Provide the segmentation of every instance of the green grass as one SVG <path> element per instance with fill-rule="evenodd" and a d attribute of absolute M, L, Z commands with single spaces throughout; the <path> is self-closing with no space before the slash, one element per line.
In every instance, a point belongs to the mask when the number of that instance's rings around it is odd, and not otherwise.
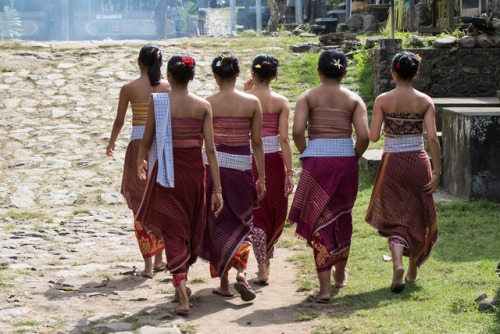
<path fill-rule="evenodd" d="M 392 262 L 383 262 L 382 255 L 390 255 L 386 239 L 379 237 L 375 229 L 363 222 L 371 194 L 371 181 L 362 174 L 358 196 L 353 212 L 354 226 L 350 256 L 347 266 L 349 273 L 348 287 L 338 290 L 332 290 L 332 299 L 328 305 L 318 305 L 309 298 L 297 307 L 297 320 L 304 321 L 319 313 L 312 333 L 500 333 L 500 307 L 489 313 L 479 313 L 474 299 L 483 290 L 490 297 L 496 297 L 500 301 L 500 284 L 495 269 L 500 257 L 500 208 L 498 204 L 484 201 L 469 203 L 465 202 L 437 203 L 439 223 L 439 239 L 429 259 L 419 270 L 420 281 L 415 284 L 407 284 L 403 293 L 396 295 L 388 290 L 392 277 Z M 303 247 L 302 251 L 290 258 L 300 269 L 297 281 L 299 289 L 314 294 L 319 287 L 311 249 Z"/>

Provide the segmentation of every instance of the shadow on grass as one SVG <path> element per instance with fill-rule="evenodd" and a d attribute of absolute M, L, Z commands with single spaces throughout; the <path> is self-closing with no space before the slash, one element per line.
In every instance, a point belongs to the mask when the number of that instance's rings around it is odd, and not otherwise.
<path fill-rule="evenodd" d="M 404 291 L 401 294 L 397 294 L 390 292 L 389 287 L 381 288 L 375 290 L 363 292 L 356 294 L 348 294 L 341 297 L 337 297 L 338 293 L 332 293 L 332 298 L 329 303 L 324 305 L 316 304 L 310 296 L 307 301 L 308 304 L 316 305 L 322 309 L 324 309 L 330 318 L 347 318 L 353 315 L 351 313 L 361 310 L 365 310 L 378 308 L 381 304 L 384 305 L 396 301 L 405 301 L 413 299 L 413 294 L 421 289 L 418 285 L 412 284 L 406 284 Z M 333 308 L 336 312 L 328 312 L 329 308 Z"/>
<path fill-rule="evenodd" d="M 432 256 L 444 261 L 455 262 L 466 262 L 482 260 L 498 261 L 498 252 L 492 251 L 500 249 L 500 229 L 498 228 L 500 219 L 500 206 L 496 203 L 486 201 L 470 202 L 435 203 L 438 213 L 438 242 L 433 251 Z"/>

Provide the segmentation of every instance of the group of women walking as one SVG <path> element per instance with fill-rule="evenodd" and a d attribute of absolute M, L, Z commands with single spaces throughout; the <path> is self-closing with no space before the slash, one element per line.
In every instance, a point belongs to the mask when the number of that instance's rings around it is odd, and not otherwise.
<path fill-rule="evenodd" d="M 270 260 L 286 219 L 288 199 L 294 188 L 291 147 L 288 132 L 290 110 L 288 100 L 270 89 L 270 83 L 276 78 L 279 63 L 275 56 L 264 54 L 256 56 L 251 65 L 252 77 L 245 85 L 245 93 L 235 89 L 240 67 L 238 58 L 230 52 L 224 52 L 214 57 L 211 68 L 220 91 L 204 100 L 189 92 L 188 85 L 195 75 L 196 61 L 188 54 L 176 54 L 169 59 L 166 73 L 167 81 L 161 79 L 162 53 L 156 45 L 146 45 L 141 50 L 138 62 L 141 72 L 140 78 L 122 87 L 117 115 L 106 153 L 112 157 L 116 139 L 123 125 L 128 103 L 132 106 L 133 131 L 125 159 L 122 192 L 134 213 L 136 234 L 145 262 L 144 277 L 153 278 L 154 272 L 165 269 L 161 253 L 164 248 L 175 291 L 174 301 L 180 304 L 171 312 L 188 315 L 190 290 L 186 285 L 189 267 L 200 257 L 210 263 L 210 276 L 220 278 L 220 284 L 212 293 L 224 297 L 232 297 L 228 275 L 231 268 L 236 268 L 234 288 L 246 302 L 256 297 L 245 274 L 252 245 L 258 265 L 258 273 L 253 285 L 269 285 Z M 320 289 L 314 299 L 319 303 L 327 303 L 331 297 L 330 278 L 332 274 L 335 289 L 347 284 L 346 267 L 353 229 L 351 212 L 357 195 L 359 170 L 358 160 L 367 148 L 370 139 L 376 141 L 384 134 L 384 152 L 366 218 L 389 241 L 394 271 L 390 291 L 401 292 L 404 287 L 403 278 L 412 283 L 418 279 L 417 269 L 428 257 L 437 237 L 437 220 L 432 194 L 438 187 L 441 170 L 432 99 L 412 88 L 412 81 L 417 75 L 420 61 L 416 55 L 404 52 L 394 56 L 391 70 L 396 86 L 393 91 L 380 95 L 375 102 L 370 130 L 366 106 L 359 96 L 340 85 L 347 72 L 347 59 L 341 51 L 327 50 L 320 55 L 317 70 L 322 84 L 304 92 L 297 101 L 293 120 L 293 138 L 303 166 L 288 218 L 296 227 L 296 233 L 313 248 Z M 424 150 L 422 132 L 425 124 L 434 171 Z M 408 271 L 404 278 L 403 255 L 410 256 Z"/>

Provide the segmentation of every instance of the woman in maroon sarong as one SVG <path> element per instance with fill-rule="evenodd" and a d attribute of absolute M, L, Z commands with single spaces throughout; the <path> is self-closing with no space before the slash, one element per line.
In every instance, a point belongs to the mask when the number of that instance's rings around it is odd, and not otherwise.
<path fill-rule="evenodd" d="M 147 231 L 158 237 L 162 236 L 167 246 L 165 249 L 168 269 L 172 274 L 172 281 L 175 288 L 174 301 L 179 302 L 179 306 L 173 309 L 174 313 L 185 315 L 189 314 L 189 296 L 186 284 L 189 266 L 196 262 L 199 250 L 205 222 L 206 207 L 205 202 L 205 167 L 201 150 L 203 139 L 205 143 L 206 155 L 210 165 L 210 171 L 212 176 L 213 188 L 208 196 L 211 200 L 210 210 L 218 209 L 213 213 L 216 217 L 222 208 L 221 187 L 212 131 L 212 111 L 209 103 L 193 94 L 188 92 L 188 83 L 193 79 L 195 72 L 195 62 L 190 56 L 182 54 L 172 56 L 168 63 L 167 78 L 173 89 L 167 94 L 154 94 L 150 105 L 147 124 L 138 157 L 138 172 L 141 179 L 146 179 L 147 163 L 144 159 L 155 138 L 156 152 L 158 157 L 150 173 L 148 184 L 137 218 Z"/>
<path fill-rule="evenodd" d="M 402 261 L 403 254 L 409 256 L 409 265 L 405 280 L 410 283 L 418 280 L 417 269 L 429 256 L 432 249 L 437 240 L 437 215 L 432 195 L 437 189 L 441 176 L 440 147 L 435 122 L 435 108 L 431 98 L 413 88 L 412 83 L 417 76 L 420 60 L 415 54 L 407 52 L 397 53 L 392 62 L 391 72 L 396 85 L 395 90 L 379 95 L 375 101 L 369 139 L 374 142 L 379 140 L 382 126 L 384 122 L 384 152 L 376 178 L 365 220 L 371 225 L 378 229 L 380 235 L 387 238 L 392 255 L 393 267 L 393 276 L 390 290 L 399 294 L 404 288 L 403 277 L 405 272 Z M 425 123 L 429 148 L 432 159 L 433 170 L 424 148 L 423 129 Z"/>
<path fill-rule="evenodd" d="M 297 100 L 293 128 L 293 138 L 303 161 L 303 170 L 294 197 L 288 220 L 297 224 L 296 234 L 305 239 L 313 249 L 317 272 L 320 283 L 320 292 L 313 297 L 317 303 L 328 303 L 331 297 L 330 278 L 330 271 L 333 267 L 334 288 L 346 286 L 347 274 L 345 268 L 350 248 L 352 232 L 352 218 L 351 211 L 357 195 L 359 170 L 358 161 L 368 146 L 368 127 L 366 106 L 358 95 L 340 86 L 342 80 L 346 74 L 347 61 L 345 55 L 338 51 L 328 50 L 321 54 L 318 63 L 318 71 L 322 84 L 303 93 Z M 352 128 L 353 124 L 356 132 L 356 142 L 352 137 Z M 306 147 L 305 132 L 308 125 L 308 141 Z"/>
<path fill-rule="evenodd" d="M 265 175 L 263 146 L 261 137 L 262 113 L 259 101 L 255 96 L 240 92 L 235 89 L 235 84 L 240 68 L 238 58 L 231 53 L 225 52 L 216 56 L 212 63 L 212 68 L 215 79 L 220 88 L 219 92 L 207 98 L 212 107 L 214 118 L 214 140 L 216 145 L 223 191 L 224 207 L 218 218 L 209 212 L 207 216 L 207 224 L 200 253 L 200 257 L 210 262 L 210 269 L 212 277 L 220 277 L 220 286 L 212 291 L 216 294 L 227 297 L 232 296 L 229 286 L 228 272 L 231 267 L 237 269 L 235 288 L 241 295 L 242 300 L 248 301 L 255 298 L 255 294 L 246 279 L 246 268 L 251 246 L 249 237 L 252 227 L 253 208 L 265 195 Z M 252 157 L 250 151 L 250 140 L 253 149 L 258 171 L 257 190 L 252 175 Z M 207 172 L 207 193 L 212 191 L 212 176 Z"/>
<path fill-rule="evenodd" d="M 266 195 L 263 200 L 259 202 L 259 207 L 254 212 L 252 242 L 254 253 L 258 263 L 258 276 L 253 283 L 264 286 L 268 285 L 268 276 L 271 259 L 274 253 L 274 246 L 282 232 L 287 215 L 288 197 L 293 189 L 293 177 L 291 149 L 288 131 L 289 117 L 289 104 L 287 98 L 271 91 L 270 82 L 276 78 L 279 63 L 277 58 L 269 54 L 260 54 L 255 57 L 252 64 L 252 78 L 245 85 L 245 91 L 259 98 L 263 111 L 263 122 L 262 135 L 264 144 L 266 181 Z M 254 160 L 252 171 L 255 182 L 258 178 L 257 167 Z"/>
<path fill-rule="evenodd" d="M 147 44 L 141 48 L 138 60 L 140 71 L 140 78 L 126 84 L 121 88 L 118 106 L 117 114 L 106 151 L 108 156 L 113 157 L 115 148 L 115 142 L 124 124 L 124 121 L 129 103 L 132 109 L 132 131 L 131 140 L 126 151 L 121 190 L 124 197 L 135 218 L 141 202 L 146 186 L 146 181 L 138 179 L 136 162 L 142 136 L 146 124 L 149 98 L 152 93 L 165 93 L 171 90 L 169 83 L 161 78 L 162 54 L 157 45 Z M 145 269 L 139 273 L 144 277 L 153 278 L 154 272 L 165 271 L 165 265 L 163 261 L 162 252 L 164 248 L 163 240 L 147 234 L 140 223 L 134 219 L 135 234 L 145 263 Z"/>

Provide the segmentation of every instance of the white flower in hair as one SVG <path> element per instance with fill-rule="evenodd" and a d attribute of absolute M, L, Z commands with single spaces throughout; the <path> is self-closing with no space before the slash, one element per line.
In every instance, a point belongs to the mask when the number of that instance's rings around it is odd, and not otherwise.
<path fill-rule="evenodd" d="M 338 59 L 333 59 L 334 66 L 335 66 L 339 69 L 343 67 L 343 66 L 340 62 L 340 58 Z"/>
<path fill-rule="evenodd" d="M 217 61 L 218 62 L 214 65 L 217 67 L 221 67 L 221 60 Z"/>

